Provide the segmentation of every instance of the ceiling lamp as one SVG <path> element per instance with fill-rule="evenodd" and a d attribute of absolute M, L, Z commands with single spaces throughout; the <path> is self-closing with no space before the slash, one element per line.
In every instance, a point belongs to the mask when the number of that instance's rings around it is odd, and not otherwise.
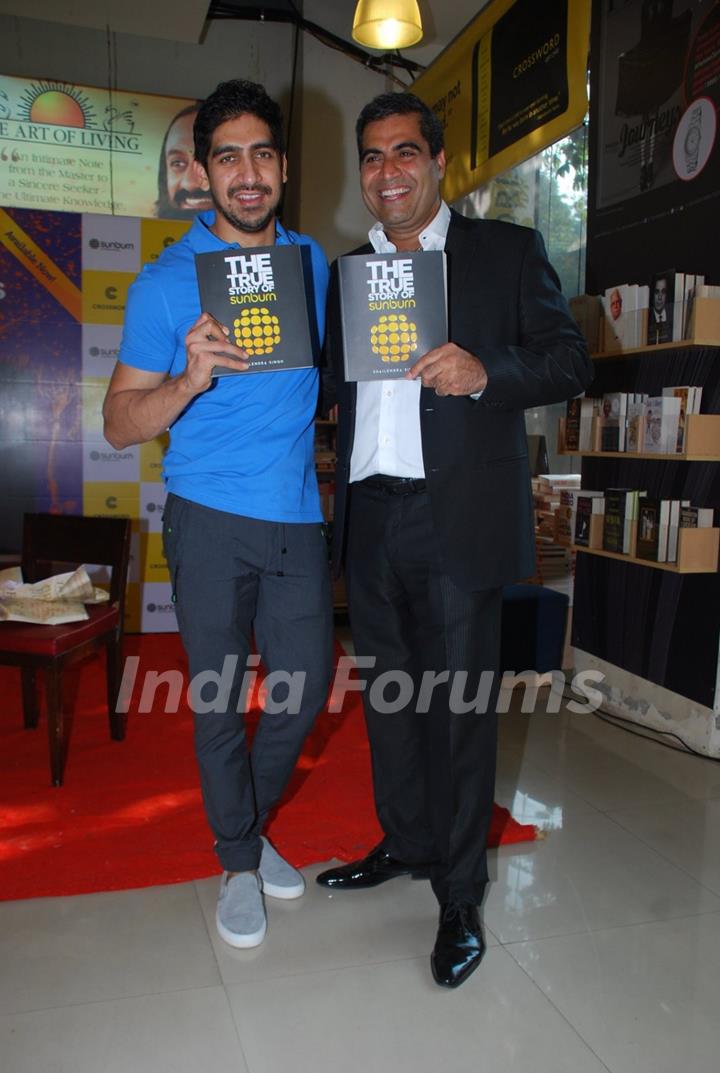
<path fill-rule="evenodd" d="M 422 39 L 423 33 L 421 18 L 416 0 L 358 0 L 355 12 L 352 34 L 353 39 L 362 45 L 373 49 L 386 50 L 405 48 L 417 43 Z"/>

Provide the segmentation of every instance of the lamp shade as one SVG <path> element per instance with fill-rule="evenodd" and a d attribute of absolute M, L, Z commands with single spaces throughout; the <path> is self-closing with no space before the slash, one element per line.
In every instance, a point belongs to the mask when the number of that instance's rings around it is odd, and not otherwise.
<path fill-rule="evenodd" d="M 416 0 L 358 0 L 355 12 L 352 34 L 353 39 L 366 47 L 383 50 L 404 48 L 415 44 L 421 40 L 423 33 L 421 18 Z"/>

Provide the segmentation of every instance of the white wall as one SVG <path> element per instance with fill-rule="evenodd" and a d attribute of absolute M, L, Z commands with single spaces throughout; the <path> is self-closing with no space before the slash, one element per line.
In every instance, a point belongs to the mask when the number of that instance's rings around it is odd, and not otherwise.
<path fill-rule="evenodd" d="M 240 76 L 262 83 L 288 112 L 292 74 L 294 28 L 280 23 L 226 20 L 209 22 L 203 42 L 194 45 L 116 33 L 109 42 L 104 32 L 0 14 L 0 74 L 53 79 L 94 86 L 114 85 L 118 89 L 183 97 L 204 97 L 222 80 Z M 286 204 L 285 222 L 317 237 L 331 258 L 364 240 L 371 221 L 360 200 L 353 128 L 358 111 L 370 98 L 386 88 L 385 79 L 303 33 L 298 71 L 302 89 L 296 90 L 296 111 L 290 156 L 289 194 Z M 321 0 L 306 0 L 305 16 L 349 39 L 352 13 Z"/>
<path fill-rule="evenodd" d="M 107 86 L 112 77 L 114 88 L 182 97 L 204 97 L 223 79 L 243 77 L 265 84 L 271 95 L 278 96 L 290 86 L 292 54 L 292 28 L 285 24 L 230 21 L 212 21 L 203 40 L 195 45 L 117 33 L 112 37 L 114 70 L 109 71 L 109 53 L 107 37 L 103 31 L 70 27 L 66 25 L 4 15 L 0 15 L 0 73 L 28 77 L 44 77 L 95 86 Z"/>
<path fill-rule="evenodd" d="M 304 63 L 302 181 L 302 228 L 317 237 L 331 259 L 367 240 L 367 232 L 372 221 L 361 200 L 358 181 L 358 164 L 354 128 L 358 112 L 370 99 L 388 88 L 384 77 L 368 69 L 341 53 L 333 51 L 306 34 L 304 38 Z M 327 0 L 305 0 L 304 16 L 346 39 L 350 38 L 353 11 L 341 10 Z"/>

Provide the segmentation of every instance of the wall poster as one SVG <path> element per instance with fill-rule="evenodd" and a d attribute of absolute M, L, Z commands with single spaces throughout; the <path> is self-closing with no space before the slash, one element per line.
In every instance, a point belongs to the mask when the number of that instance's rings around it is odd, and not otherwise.
<path fill-rule="evenodd" d="M 588 214 L 588 291 L 598 292 L 622 278 L 647 282 L 655 271 L 672 265 L 681 271 L 705 274 L 707 280 L 720 282 L 720 253 L 710 231 L 720 212 L 720 160 L 717 113 L 720 102 L 720 2 L 716 0 L 602 0 L 594 5 L 591 73 L 591 159 Z M 622 277 L 618 276 L 619 250 L 623 261 Z"/>
<path fill-rule="evenodd" d="M 456 200 L 553 143 L 581 124 L 587 109 L 587 63 L 591 0 L 496 0 L 483 10 L 415 82 L 411 88 L 440 116 L 444 126 L 448 165 L 442 193 L 448 202 Z"/>

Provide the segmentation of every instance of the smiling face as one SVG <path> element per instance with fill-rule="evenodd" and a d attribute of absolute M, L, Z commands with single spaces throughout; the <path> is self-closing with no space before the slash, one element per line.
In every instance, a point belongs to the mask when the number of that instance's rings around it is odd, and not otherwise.
<path fill-rule="evenodd" d="M 166 189 L 159 192 L 160 215 L 176 218 L 193 218 L 196 213 L 213 207 L 204 170 L 195 160 L 193 138 L 193 125 L 196 112 L 191 112 L 177 118 L 168 129 L 164 149 L 164 165 Z"/>
<path fill-rule="evenodd" d="M 207 166 L 207 178 L 216 210 L 215 233 L 226 242 L 240 241 L 242 245 L 268 245 L 275 241 L 275 218 L 287 177 L 286 157 L 275 148 L 269 126 L 264 121 L 248 112 L 221 124 L 213 131 Z"/>
<path fill-rule="evenodd" d="M 368 123 L 363 133 L 360 160 L 360 180 L 363 199 L 368 209 L 381 223 L 389 240 L 400 250 L 417 249 L 420 234 L 435 216 L 440 206 L 439 184 L 445 172 L 445 155 L 442 149 L 434 159 L 420 129 L 420 119 L 417 113 L 391 115 L 386 118 Z"/>

